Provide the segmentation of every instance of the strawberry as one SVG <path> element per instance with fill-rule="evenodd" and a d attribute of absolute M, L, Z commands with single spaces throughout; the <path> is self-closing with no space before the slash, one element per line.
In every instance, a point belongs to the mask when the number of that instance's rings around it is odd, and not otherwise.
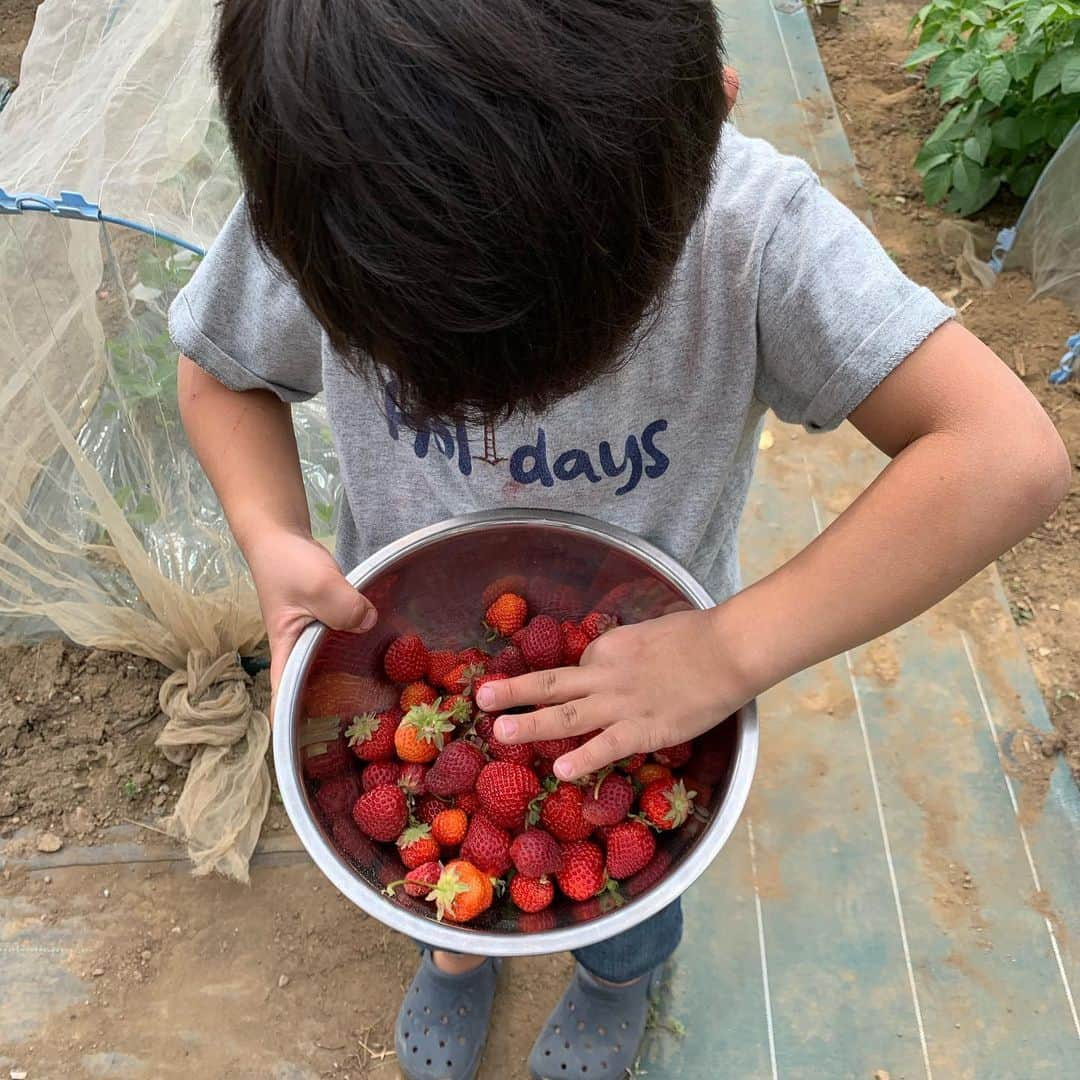
<path fill-rule="evenodd" d="M 378 761 L 367 764 L 361 774 L 362 789 L 366 792 L 382 784 L 391 784 L 396 783 L 400 775 L 401 767 L 397 761 Z"/>
<path fill-rule="evenodd" d="M 441 709 L 455 725 L 461 726 L 469 722 L 473 715 L 473 703 L 468 697 L 462 694 L 452 694 L 442 699 Z"/>
<path fill-rule="evenodd" d="M 557 915 L 549 909 L 536 912 L 525 912 L 518 917 L 516 925 L 519 931 L 525 933 L 541 933 L 556 928 L 558 921 Z"/>
<path fill-rule="evenodd" d="M 558 667 L 562 659 L 562 640 L 558 623 L 549 615 L 538 615 L 533 617 L 524 629 L 516 636 L 514 642 L 520 649 L 531 670 L 542 670 Z"/>
<path fill-rule="evenodd" d="M 569 621 L 565 621 L 560 624 L 560 632 L 562 644 L 562 655 L 561 662 L 563 666 L 576 666 L 580 661 L 582 654 L 591 642 L 589 638 L 579 625 Z"/>
<path fill-rule="evenodd" d="M 557 584 L 546 578 L 537 578 L 530 581 L 524 594 L 530 609 L 538 614 L 552 617 L 557 621 L 568 620 L 576 617 L 580 612 L 581 600 L 574 588 L 565 584 Z"/>
<path fill-rule="evenodd" d="M 609 874 L 614 878 L 621 880 L 632 876 L 644 868 L 651 861 L 656 849 L 656 841 L 652 831 L 642 821 L 632 820 L 622 822 L 612 827 L 607 839 L 606 850 L 606 867 Z"/>
<path fill-rule="evenodd" d="M 511 644 L 502 649 L 491 661 L 488 666 L 488 672 L 500 674 L 513 678 L 528 673 L 528 668 L 520 649 L 515 645 Z"/>
<path fill-rule="evenodd" d="M 486 610 L 502 595 L 508 593 L 523 595 L 527 586 L 526 579 L 520 575 L 508 575 L 499 578 L 486 587 L 481 596 L 481 608 Z"/>
<path fill-rule="evenodd" d="M 628 773 L 632 773 L 646 763 L 647 757 L 646 753 L 635 753 L 626 758 L 622 759 L 615 763 L 617 767 Z"/>
<path fill-rule="evenodd" d="M 405 795 L 396 784 L 383 784 L 360 796 L 352 808 L 352 816 L 358 828 L 372 839 L 388 842 L 397 838 L 407 824 L 408 813 Z"/>
<path fill-rule="evenodd" d="M 454 725 L 440 711 L 436 704 L 419 704 L 409 710 L 399 724 L 394 737 L 395 748 L 398 756 L 404 762 L 429 762 L 435 759 L 444 746 L 444 735 L 454 730 Z"/>
<path fill-rule="evenodd" d="M 383 664 L 386 675 L 393 682 L 400 684 L 407 684 L 424 678 L 428 667 L 429 653 L 421 639 L 416 634 L 409 634 L 398 638 L 391 642 L 385 654 Z"/>
<path fill-rule="evenodd" d="M 670 779 L 661 779 L 650 783 L 641 794 L 639 806 L 642 812 L 657 829 L 668 830 L 681 826 L 686 820 L 693 808 L 693 799 L 695 792 L 687 790 L 683 782 Z"/>
<path fill-rule="evenodd" d="M 671 779 L 673 774 L 668 767 L 654 762 L 647 762 L 637 768 L 633 773 L 634 780 L 643 787 L 660 780 Z"/>
<path fill-rule="evenodd" d="M 582 740 L 580 736 L 570 736 L 564 738 L 545 740 L 539 740 L 531 744 L 535 752 L 543 757 L 554 760 L 578 748 L 581 744 Z"/>
<path fill-rule="evenodd" d="M 581 840 L 568 843 L 563 846 L 563 868 L 556 876 L 559 887 L 566 896 L 573 900 L 586 900 L 598 894 L 605 884 L 604 854 L 597 845 L 586 840 Z"/>
<path fill-rule="evenodd" d="M 487 607 L 485 614 L 485 623 L 497 636 L 510 637 L 525 625 L 528 611 L 526 601 L 519 595 L 506 591 Z"/>
<path fill-rule="evenodd" d="M 331 830 L 335 845 L 343 856 L 363 865 L 369 865 L 376 860 L 376 850 L 369 839 L 360 831 L 350 816 L 344 815 L 335 818 L 332 823 Z"/>
<path fill-rule="evenodd" d="M 358 708 L 369 703 L 372 696 L 373 685 L 371 679 L 343 672 L 322 670 L 310 677 L 305 688 L 303 701 L 305 714 L 310 717 L 334 717 L 342 719 L 356 712 Z"/>
<path fill-rule="evenodd" d="M 447 865 L 426 898 L 436 902 L 437 919 L 458 923 L 468 922 L 489 908 L 493 898 L 493 888 L 490 877 L 468 861 L 458 858 Z"/>
<path fill-rule="evenodd" d="M 502 876 L 510 867 L 510 838 L 506 830 L 496 825 L 480 811 L 470 819 L 464 840 L 461 845 L 461 857 L 471 862 L 479 868 L 494 877 Z"/>
<path fill-rule="evenodd" d="M 468 818 L 464 811 L 457 809 L 444 809 L 437 814 L 431 824 L 432 835 L 436 842 L 443 847 L 455 847 L 461 844 L 465 837 L 468 826 Z"/>
<path fill-rule="evenodd" d="M 630 810 L 634 800 L 634 790 L 631 783 L 625 776 L 613 772 L 606 775 L 594 786 L 587 791 L 582 808 L 582 817 L 594 825 L 614 825 L 625 819 Z"/>
<path fill-rule="evenodd" d="M 392 896 L 397 886 L 403 886 L 407 895 L 416 898 L 426 898 L 437 883 L 443 871 L 443 864 L 435 859 L 419 865 L 409 871 L 402 880 L 390 882 L 383 891 Z"/>
<path fill-rule="evenodd" d="M 470 647 L 461 651 L 458 655 L 459 662 L 478 666 L 486 668 L 491 659 L 491 655 L 476 647 Z"/>
<path fill-rule="evenodd" d="M 429 825 L 433 824 L 435 817 L 448 808 L 449 804 L 437 797 L 429 794 L 419 798 L 416 809 L 416 817 L 419 821 Z"/>
<path fill-rule="evenodd" d="M 320 786 L 316 796 L 317 803 L 327 815 L 332 818 L 347 814 L 363 790 L 356 774 L 347 774 L 324 781 Z"/>
<path fill-rule="evenodd" d="M 622 887 L 627 895 L 633 897 L 639 895 L 657 883 L 663 877 L 671 863 L 671 856 L 664 848 L 658 848 L 649 863 L 640 871 L 624 882 Z"/>
<path fill-rule="evenodd" d="M 474 791 L 470 790 L 454 797 L 454 807 L 463 811 L 470 817 L 480 809 L 480 803 Z"/>
<path fill-rule="evenodd" d="M 494 760 L 511 762 L 528 767 L 532 762 L 535 755 L 532 744 L 509 744 L 503 743 L 493 736 L 487 740 L 486 747 L 490 757 Z"/>
<path fill-rule="evenodd" d="M 447 745 L 438 756 L 427 774 L 427 787 L 432 794 L 445 797 L 460 794 L 471 790 L 475 784 L 476 779 L 486 762 L 484 755 L 477 746 L 467 740 L 458 740 Z"/>
<path fill-rule="evenodd" d="M 509 887 L 510 897 L 517 907 L 524 912 L 531 913 L 539 912 L 550 906 L 554 898 L 555 892 L 554 885 L 545 877 L 529 877 L 518 874 L 511 879 Z"/>
<path fill-rule="evenodd" d="M 486 669 L 485 665 L 471 662 L 463 662 L 459 660 L 458 664 L 449 672 L 444 681 L 444 687 L 455 694 L 472 695 L 475 688 L 475 680 L 484 675 Z"/>
<path fill-rule="evenodd" d="M 431 651 L 428 656 L 428 661 L 425 675 L 428 682 L 434 686 L 449 689 L 446 682 L 448 676 L 459 663 L 457 654 L 450 650 Z"/>
<path fill-rule="evenodd" d="M 406 828 L 396 840 L 401 859 L 407 868 L 412 869 L 439 858 L 440 850 L 438 842 L 433 838 L 431 826 L 421 823 Z"/>
<path fill-rule="evenodd" d="M 399 700 L 399 707 L 403 713 L 409 712 L 415 705 L 433 705 L 439 700 L 437 692 L 428 683 L 421 681 L 417 681 L 409 684 L 403 688 Z"/>
<path fill-rule="evenodd" d="M 568 913 L 573 922 L 586 922 L 605 914 L 618 907 L 623 903 L 624 899 L 618 890 L 618 883 L 609 878 L 606 885 L 597 896 L 569 905 Z"/>
<path fill-rule="evenodd" d="M 494 823 L 505 828 L 512 828 L 523 824 L 530 802 L 540 793 L 540 786 L 533 771 L 521 765 L 505 761 L 493 761 L 484 766 L 477 778 L 475 788 L 481 807 Z"/>
<path fill-rule="evenodd" d="M 619 623 L 617 616 L 600 612 L 594 611 L 586 615 L 580 622 L 580 627 L 590 642 L 609 630 L 615 628 Z"/>
<path fill-rule="evenodd" d="M 680 768 L 688 762 L 693 754 L 693 744 L 688 741 L 653 751 L 653 757 L 654 761 L 673 770 Z"/>
<path fill-rule="evenodd" d="M 411 762 L 402 766 L 397 783 L 407 795 L 418 796 L 427 794 L 426 776 L 429 768 L 419 762 Z"/>
<path fill-rule="evenodd" d="M 541 757 L 535 762 L 534 770 L 541 781 L 554 777 L 554 760 L 546 757 Z"/>
<path fill-rule="evenodd" d="M 353 717 L 351 722 L 344 732 L 354 756 L 364 761 L 388 761 L 394 756 L 394 735 L 402 714 L 398 710 L 394 709 L 377 714 L 367 713 Z"/>
<path fill-rule="evenodd" d="M 486 741 L 494 737 L 494 727 L 496 716 L 489 713 L 479 712 L 474 721 L 474 729 L 477 735 Z"/>
<path fill-rule="evenodd" d="M 302 749 L 302 765 L 305 776 L 313 780 L 323 781 L 352 771 L 353 758 L 349 751 L 348 744 L 341 731 L 342 725 L 335 716 L 310 720 L 305 724 L 301 735 Z"/>
<path fill-rule="evenodd" d="M 473 682 L 472 692 L 474 697 L 479 690 L 485 685 L 489 683 L 506 679 L 508 676 L 498 673 L 489 673 L 478 676 Z"/>
<path fill-rule="evenodd" d="M 541 804 L 541 812 L 540 821 L 544 828 L 561 841 L 574 841 L 583 840 L 592 832 L 593 825 L 585 820 L 582 813 L 584 795 L 579 787 L 568 783 L 558 783 L 554 790 L 549 793 Z"/>
<path fill-rule="evenodd" d="M 510 847 L 509 855 L 517 871 L 527 877 L 536 878 L 562 870 L 563 861 L 561 848 L 557 840 L 549 833 L 539 828 L 529 828 L 514 839 Z"/>

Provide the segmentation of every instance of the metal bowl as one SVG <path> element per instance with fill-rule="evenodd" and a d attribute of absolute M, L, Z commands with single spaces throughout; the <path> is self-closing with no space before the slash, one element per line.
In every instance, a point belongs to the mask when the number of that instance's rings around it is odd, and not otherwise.
<path fill-rule="evenodd" d="M 382 548 L 347 576 L 379 608 L 380 624 L 368 635 L 335 633 L 316 623 L 305 629 L 289 658 L 277 692 L 274 714 L 274 755 L 278 783 L 291 824 L 319 868 L 344 895 L 379 921 L 439 949 L 494 956 L 535 955 L 581 948 L 629 929 L 677 899 L 711 863 L 731 834 L 747 800 L 759 748 L 756 714 L 752 703 L 695 742 L 695 754 L 683 772 L 712 786 L 711 794 L 682 828 L 661 836 L 655 862 L 621 886 L 623 903 L 613 907 L 613 898 L 574 903 L 560 896 L 549 909 L 531 917 L 521 914 L 507 901 L 499 901 L 475 922 L 463 926 L 437 922 L 430 904 L 408 898 L 400 888 L 392 898 L 382 888 L 406 873 L 391 845 L 374 845 L 354 859 L 339 853 L 301 766 L 314 741 L 326 738 L 326 725 L 307 715 L 304 694 L 313 675 L 334 670 L 361 677 L 355 711 L 383 708 L 394 693 L 382 677 L 381 657 L 389 641 L 406 630 L 415 630 L 434 647 L 461 641 L 463 627 L 478 627 L 479 596 L 489 583 L 506 574 L 546 579 L 553 603 L 581 605 L 565 617 L 581 617 L 602 599 L 627 623 L 679 609 L 711 607 L 713 602 L 703 586 L 669 556 L 632 534 L 584 516 L 552 512 L 504 510 L 462 516 L 422 529 Z"/>

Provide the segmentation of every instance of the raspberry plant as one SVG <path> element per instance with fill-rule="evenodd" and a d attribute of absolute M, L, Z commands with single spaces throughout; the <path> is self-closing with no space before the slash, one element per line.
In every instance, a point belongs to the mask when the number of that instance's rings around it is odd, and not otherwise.
<path fill-rule="evenodd" d="M 946 201 L 946 209 L 968 217 L 991 201 L 1004 184 L 1021 199 L 1030 193 L 1046 164 L 1080 118 L 1080 0 L 931 0 L 916 15 L 911 28 L 918 33 L 918 45 L 905 64 L 909 69 L 929 64 L 925 77 L 926 86 L 937 91 L 943 106 L 951 106 L 916 158 L 916 168 L 922 176 L 925 199 L 932 205 Z"/>

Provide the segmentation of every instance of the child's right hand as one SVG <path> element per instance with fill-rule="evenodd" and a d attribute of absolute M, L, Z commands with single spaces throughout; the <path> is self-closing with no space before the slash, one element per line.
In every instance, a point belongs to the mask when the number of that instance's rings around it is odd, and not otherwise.
<path fill-rule="evenodd" d="M 373 605 L 350 585 L 328 550 L 309 536 L 285 530 L 277 530 L 247 544 L 245 552 L 254 579 L 271 649 L 271 687 L 275 691 L 289 654 L 303 629 L 316 619 L 337 631 L 366 632 L 376 625 L 377 614 Z"/>

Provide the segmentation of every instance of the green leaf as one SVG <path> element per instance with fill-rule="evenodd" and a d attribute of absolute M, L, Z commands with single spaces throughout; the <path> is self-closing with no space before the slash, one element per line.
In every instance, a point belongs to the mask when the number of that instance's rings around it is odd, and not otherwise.
<path fill-rule="evenodd" d="M 945 43 L 938 41 L 928 41 L 916 48 L 907 58 L 904 67 L 913 68 L 936 58 L 947 50 Z"/>
<path fill-rule="evenodd" d="M 128 514 L 129 520 L 137 524 L 150 525 L 157 521 L 160 515 L 156 502 L 149 494 L 143 494 L 139 498 L 133 511 Z"/>
<path fill-rule="evenodd" d="M 918 154 L 915 160 L 915 168 L 923 175 L 945 162 L 950 161 L 954 155 L 952 149 L 943 143 L 927 143 Z"/>
<path fill-rule="evenodd" d="M 1015 117 L 1005 117 L 993 123 L 991 130 L 993 141 L 1003 149 L 1018 150 L 1022 148 L 1022 140 L 1020 126 Z"/>
<path fill-rule="evenodd" d="M 1077 122 L 1077 118 L 1070 114 L 1062 114 L 1052 119 L 1048 125 L 1046 141 L 1049 146 L 1056 150 L 1065 140 Z"/>
<path fill-rule="evenodd" d="M 1008 91 L 1012 81 L 1008 68 L 1003 60 L 999 58 L 993 61 L 979 72 L 978 83 L 980 89 L 986 98 L 996 104 L 1000 104 Z"/>
<path fill-rule="evenodd" d="M 1020 82 L 1028 79 L 1042 58 L 1042 51 L 1029 48 L 1016 48 L 1005 57 L 1005 62 L 1014 80 Z"/>
<path fill-rule="evenodd" d="M 974 54 L 966 54 L 961 56 L 950 65 L 939 89 L 942 102 L 953 100 L 963 95 L 969 88 L 981 65 L 980 58 Z"/>
<path fill-rule="evenodd" d="M 988 126 L 982 126 L 974 134 L 966 139 L 963 145 L 963 152 L 965 156 L 980 165 L 984 165 L 993 143 L 993 136 Z"/>
<path fill-rule="evenodd" d="M 1067 52 L 1062 51 L 1051 56 L 1041 68 L 1036 76 L 1033 89 L 1033 99 L 1037 100 L 1045 96 L 1058 88 L 1069 56 Z"/>
<path fill-rule="evenodd" d="M 1041 27 L 1050 17 L 1056 13 L 1057 5 L 1052 3 L 1048 4 L 1043 0 L 1029 0 L 1024 9 L 1023 18 L 1025 27 L 1029 33 L 1033 33 Z"/>
<path fill-rule="evenodd" d="M 923 179 L 923 189 L 924 197 L 928 205 L 932 206 L 941 202 L 949 192 L 952 185 L 952 166 L 946 163 L 931 169 Z"/>
<path fill-rule="evenodd" d="M 925 78 L 925 85 L 930 89 L 936 89 L 946 79 L 948 71 L 959 55 L 958 51 L 950 50 L 937 58 L 929 69 Z"/>
<path fill-rule="evenodd" d="M 982 14 L 976 9 L 971 9 L 964 12 L 964 20 L 966 24 L 979 27 L 985 26 L 986 22 Z"/>
<path fill-rule="evenodd" d="M 1042 173 L 1044 166 L 1040 163 L 1028 162 L 1011 171 L 1008 177 L 1008 185 L 1015 195 L 1021 198 L 1026 198 L 1030 194 Z"/>
<path fill-rule="evenodd" d="M 982 180 L 982 168 L 966 156 L 962 155 L 955 159 L 952 172 L 952 187 L 962 195 L 970 194 L 977 189 Z"/>
<path fill-rule="evenodd" d="M 1080 49 L 1070 50 L 1073 54 L 1064 65 L 1061 78 L 1061 88 L 1065 94 L 1080 93 Z"/>
<path fill-rule="evenodd" d="M 956 126 L 963 111 L 963 106 L 957 105 L 950 109 L 949 111 L 936 128 L 927 141 L 928 144 L 942 141 L 947 134 Z"/>

